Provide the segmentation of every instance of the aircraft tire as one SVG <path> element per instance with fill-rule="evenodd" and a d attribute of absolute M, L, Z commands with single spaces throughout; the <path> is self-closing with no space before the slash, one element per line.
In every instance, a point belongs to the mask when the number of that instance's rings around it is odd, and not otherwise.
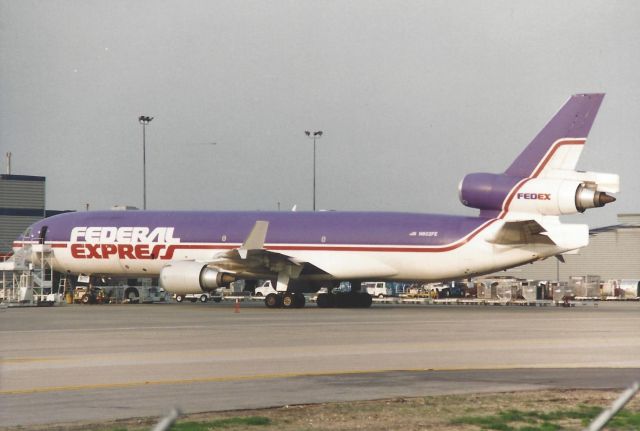
<path fill-rule="evenodd" d="M 365 293 L 360 293 L 358 300 L 358 307 L 363 308 L 370 308 L 372 304 L 372 298 L 369 294 Z"/>
<path fill-rule="evenodd" d="M 264 301 L 267 308 L 278 308 L 282 306 L 282 297 L 278 294 L 272 293 L 266 296 Z"/>
<path fill-rule="evenodd" d="M 295 294 L 287 292 L 282 297 L 282 306 L 285 308 L 294 308 L 296 304 L 296 301 Z"/>
<path fill-rule="evenodd" d="M 340 308 L 351 308 L 356 306 L 357 302 L 357 296 L 353 294 L 349 293 L 341 293 L 333 295 L 335 307 Z"/>
<path fill-rule="evenodd" d="M 330 308 L 334 306 L 332 299 L 329 294 L 324 293 L 317 295 L 316 303 L 319 308 Z"/>
<path fill-rule="evenodd" d="M 305 305 L 306 300 L 304 295 L 301 293 L 295 293 L 294 296 L 294 307 L 297 308 L 303 308 Z"/>

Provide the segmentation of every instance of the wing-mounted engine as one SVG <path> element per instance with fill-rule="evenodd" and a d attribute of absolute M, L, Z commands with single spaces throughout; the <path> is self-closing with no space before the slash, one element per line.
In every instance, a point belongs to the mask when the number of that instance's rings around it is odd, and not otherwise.
<path fill-rule="evenodd" d="M 206 265 L 200 262 L 190 261 L 179 261 L 163 268 L 160 273 L 160 285 L 167 291 L 178 294 L 197 293 L 204 291 L 210 291 L 218 288 L 227 286 L 236 279 L 234 275 L 230 273 L 221 272 Z"/>
<path fill-rule="evenodd" d="M 506 211 L 547 216 L 556 216 L 580 213 L 590 208 L 601 207 L 616 200 L 606 192 L 618 192 L 618 176 L 614 174 L 609 174 L 569 171 L 556 171 L 550 173 L 542 178 L 525 178 L 512 176 L 505 174 L 476 173 L 465 176 L 459 186 L 459 193 L 460 201 L 466 206 L 490 212 L 497 212 Z"/>

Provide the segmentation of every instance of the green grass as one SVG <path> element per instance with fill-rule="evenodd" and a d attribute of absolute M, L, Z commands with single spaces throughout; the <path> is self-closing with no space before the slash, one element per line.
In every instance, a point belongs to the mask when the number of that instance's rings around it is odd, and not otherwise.
<path fill-rule="evenodd" d="M 640 429 L 640 412 L 630 412 L 626 410 L 621 410 L 607 425 L 607 429 L 628 430 L 636 430 Z"/>
<path fill-rule="evenodd" d="M 171 429 L 171 431 L 207 431 L 211 430 L 232 428 L 242 426 L 242 427 L 249 426 L 264 426 L 269 425 L 272 423 L 269 418 L 257 416 L 251 416 L 249 417 L 236 417 L 203 422 L 177 422 Z"/>
<path fill-rule="evenodd" d="M 581 405 L 577 409 L 552 411 L 544 413 L 536 412 L 528 412 L 517 410 L 510 410 L 502 411 L 495 415 L 485 416 L 465 416 L 452 420 L 451 424 L 461 424 L 474 425 L 483 430 L 510 431 L 557 431 L 566 429 L 557 422 L 571 419 L 581 421 L 583 427 L 587 425 L 603 410 L 598 407 Z M 631 412 L 624 410 L 617 414 L 607 426 L 608 429 L 623 430 L 640 430 L 640 412 Z"/>

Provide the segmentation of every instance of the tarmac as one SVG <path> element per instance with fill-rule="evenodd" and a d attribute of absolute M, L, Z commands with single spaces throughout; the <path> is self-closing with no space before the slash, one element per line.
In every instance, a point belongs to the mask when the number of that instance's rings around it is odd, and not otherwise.
<path fill-rule="evenodd" d="M 597 303 L 569 308 L 555 307 L 506 307 L 438 305 L 375 305 L 370 309 L 320 309 L 312 305 L 302 309 L 266 309 L 263 305 L 243 303 L 236 314 L 233 303 L 112 305 L 69 305 L 60 307 L 0 309 L 0 426 L 47 424 L 165 415 L 173 406 L 189 413 L 326 402 L 444 394 L 580 388 L 623 389 L 640 377 L 640 303 Z"/>

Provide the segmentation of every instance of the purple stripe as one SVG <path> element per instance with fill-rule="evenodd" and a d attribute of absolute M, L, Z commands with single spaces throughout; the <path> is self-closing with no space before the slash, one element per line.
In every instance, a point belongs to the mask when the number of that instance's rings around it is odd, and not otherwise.
<path fill-rule="evenodd" d="M 270 221 L 266 242 L 272 244 L 378 245 L 441 246 L 456 242 L 486 222 L 485 218 L 406 213 L 323 212 L 174 212 L 112 211 L 108 212 L 87 212 L 63 214 L 40 221 L 34 225 L 32 234 L 35 238 L 43 225 L 48 226 L 47 241 L 68 241 L 73 226 L 100 226 L 119 227 L 143 226 L 152 229 L 156 227 L 175 227 L 174 236 L 180 238 L 181 242 L 198 243 L 213 243 L 226 242 L 232 244 L 243 243 L 257 220 Z"/>
<path fill-rule="evenodd" d="M 530 177 L 538 164 L 556 141 L 563 138 L 586 138 L 588 135 L 605 94 L 578 94 L 572 96 L 559 111 L 508 168 L 504 173 L 513 176 Z"/>
<path fill-rule="evenodd" d="M 460 196 L 461 202 L 466 206 L 479 209 L 482 211 L 491 211 L 487 213 L 480 213 L 483 215 L 495 216 L 495 212 L 499 212 L 502 208 L 503 203 L 510 192 L 522 178 L 510 176 L 503 174 L 479 173 L 475 173 L 465 176 L 461 187 Z"/>

